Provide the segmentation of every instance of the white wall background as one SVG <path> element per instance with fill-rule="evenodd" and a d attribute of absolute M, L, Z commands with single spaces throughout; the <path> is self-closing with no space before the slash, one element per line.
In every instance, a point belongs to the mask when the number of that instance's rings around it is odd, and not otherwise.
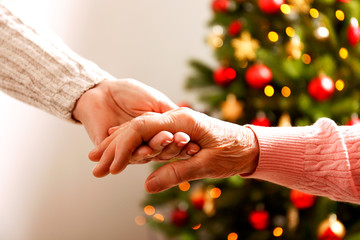
<path fill-rule="evenodd" d="M 143 183 L 149 173 L 149 166 L 131 166 L 122 174 L 101 179 L 96 179 L 90 174 L 94 164 L 87 160 L 87 153 L 93 147 L 83 128 L 58 119 L 46 113 L 17 101 L 0 92 L 0 192 L 0 239 L 9 240 L 113 240 L 150 239 L 149 229 L 137 226 L 134 221 L 135 216 L 143 214 L 139 205 L 145 194 Z M 54 30 L 72 48 L 81 55 L 93 61 L 117 77 L 132 77 L 152 86 L 165 93 L 175 102 L 186 100 L 190 96 L 183 91 L 184 80 L 189 71 L 187 64 L 188 58 L 195 57 L 210 61 L 211 51 L 205 43 L 204 39 L 207 32 L 206 23 L 210 16 L 209 0 L 130 0 L 12 0 L 13 7 L 25 18 L 45 24 Z"/>

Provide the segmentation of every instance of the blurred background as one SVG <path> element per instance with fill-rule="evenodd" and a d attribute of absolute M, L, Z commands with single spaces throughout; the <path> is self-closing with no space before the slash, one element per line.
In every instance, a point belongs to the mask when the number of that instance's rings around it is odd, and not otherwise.
<path fill-rule="evenodd" d="M 142 213 L 141 202 L 145 194 L 143 183 L 150 171 L 150 166 L 131 166 L 122 174 L 101 179 L 96 179 L 90 174 L 94 165 L 87 158 L 87 153 L 93 146 L 82 127 L 58 119 L 46 113 L 11 98 L 0 92 L 0 154 L 1 158 L 0 177 L 0 239 L 13 240 L 78 239 L 125 239 L 152 239 L 150 230 L 143 226 L 136 225 L 134 218 Z M 187 0 L 177 1 L 155 0 L 150 1 L 136 0 L 128 1 L 120 0 L 10 0 L 14 12 L 39 26 L 52 29 L 76 52 L 82 56 L 93 61 L 118 78 L 130 77 L 141 81 L 163 92 L 176 102 L 190 101 L 194 98 L 183 90 L 184 82 L 189 70 L 187 63 L 188 59 L 195 56 L 199 59 L 211 61 L 211 51 L 205 43 L 204 38 L 207 32 L 206 23 L 211 13 L 208 0 Z"/>

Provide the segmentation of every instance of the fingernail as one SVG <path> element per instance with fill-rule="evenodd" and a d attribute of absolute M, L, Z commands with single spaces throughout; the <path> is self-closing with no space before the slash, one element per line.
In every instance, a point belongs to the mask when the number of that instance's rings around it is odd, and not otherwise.
<path fill-rule="evenodd" d="M 168 145 L 173 142 L 172 140 L 168 140 L 164 142 L 160 145 L 164 147 Z"/>
<path fill-rule="evenodd" d="M 199 151 L 193 150 L 189 150 L 188 152 L 187 150 L 187 155 L 193 155 L 197 153 Z"/>
<path fill-rule="evenodd" d="M 186 145 L 188 142 L 187 141 L 183 141 L 178 143 L 177 144 L 178 147 L 182 147 Z"/>
<path fill-rule="evenodd" d="M 146 182 L 146 188 L 148 192 L 157 192 L 161 190 L 159 189 L 161 189 L 156 177 L 153 177 L 153 178 Z"/>
<path fill-rule="evenodd" d="M 148 154 L 143 157 L 145 159 L 146 159 L 154 157 L 154 154 Z"/>

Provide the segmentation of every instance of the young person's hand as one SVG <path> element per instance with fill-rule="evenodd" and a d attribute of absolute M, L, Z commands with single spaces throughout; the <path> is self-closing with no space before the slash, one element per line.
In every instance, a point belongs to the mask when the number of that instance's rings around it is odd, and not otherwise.
<path fill-rule="evenodd" d="M 93 88 L 85 92 L 78 101 L 73 111 L 73 118 L 81 122 L 86 129 L 90 138 L 96 146 L 108 136 L 108 130 L 112 127 L 120 125 L 130 120 L 147 112 L 153 112 L 162 113 L 178 107 L 171 100 L 159 91 L 137 81 L 132 79 L 122 79 L 118 80 L 105 80 L 101 82 Z"/>

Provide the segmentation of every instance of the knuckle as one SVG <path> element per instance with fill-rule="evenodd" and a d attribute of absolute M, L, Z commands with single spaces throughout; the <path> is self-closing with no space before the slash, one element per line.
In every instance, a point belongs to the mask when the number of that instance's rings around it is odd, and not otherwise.
<path fill-rule="evenodd" d="M 130 122 L 130 128 L 131 128 L 136 132 L 140 131 L 142 127 L 146 124 L 146 118 L 143 116 L 139 116 L 141 117 L 138 117 L 134 119 Z"/>
<path fill-rule="evenodd" d="M 176 110 L 175 115 L 173 116 L 177 118 L 182 120 L 180 121 L 186 121 L 186 123 L 195 123 L 198 115 L 195 111 L 189 108 L 185 107 L 181 107 L 177 109 Z"/>
<path fill-rule="evenodd" d="M 180 183 L 184 182 L 184 177 L 182 173 L 181 175 L 178 168 L 174 166 L 176 164 L 171 164 L 169 165 L 170 169 L 170 174 L 171 172 L 174 177 L 176 182 L 176 183 Z"/>
<path fill-rule="evenodd" d="M 143 117 L 147 117 L 156 115 L 156 113 L 152 112 L 146 112 L 141 115 Z"/>

